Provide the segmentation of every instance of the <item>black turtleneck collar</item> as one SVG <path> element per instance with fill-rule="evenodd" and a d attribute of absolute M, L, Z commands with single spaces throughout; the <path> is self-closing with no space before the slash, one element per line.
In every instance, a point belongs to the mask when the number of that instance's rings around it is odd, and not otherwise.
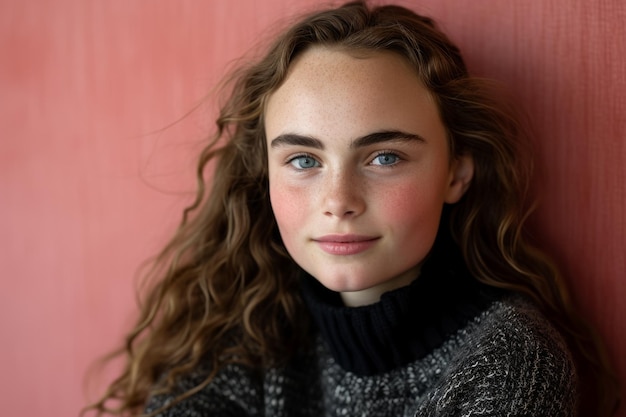
<path fill-rule="evenodd" d="M 438 238 L 430 254 L 422 266 L 420 275 L 408 286 L 385 293 L 377 303 L 360 307 L 344 307 L 339 293 L 328 290 L 312 277 L 307 275 L 302 279 L 302 293 L 313 319 L 336 361 L 346 370 L 362 375 L 371 375 L 391 370 L 423 357 L 442 344 L 447 338 L 488 307 L 492 301 L 498 298 L 498 291 L 478 283 L 468 272 L 458 248 L 448 236 Z"/>

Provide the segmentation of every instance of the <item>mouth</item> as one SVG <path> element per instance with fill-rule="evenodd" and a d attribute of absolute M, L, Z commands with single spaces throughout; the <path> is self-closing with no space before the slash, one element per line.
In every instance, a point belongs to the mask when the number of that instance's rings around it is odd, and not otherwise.
<path fill-rule="evenodd" d="M 366 251 L 376 244 L 376 243 L 381 237 L 351 234 L 331 234 L 312 239 L 324 252 L 333 255 L 355 255 Z"/>

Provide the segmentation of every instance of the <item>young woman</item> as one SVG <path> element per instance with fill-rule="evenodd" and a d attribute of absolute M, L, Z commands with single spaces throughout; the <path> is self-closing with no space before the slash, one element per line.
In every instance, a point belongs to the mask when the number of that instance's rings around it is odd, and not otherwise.
<path fill-rule="evenodd" d="M 453 415 L 574 416 L 580 391 L 577 367 L 589 363 L 606 398 L 597 415 L 608 414 L 615 392 L 589 331 L 576 317 L 563 284 L 551 263 L 525 240 L 527 171 L 520 157 L 524 143 L 521 130 L 509 112 L 493 100 L 486 85 L 469 76 L 458 49 L 426 18 L 397 6 L 370 7 L 358 2 L 308 16 L 284 32 L 261 60 L 235 73 L 233 90 L 217 121 L 217 133 L 200 157 L 198 173 L 200 185 L 195 203 L 187 209 L 177 234 L 162 253 L 152 274 L 157 278 L 123 351 L 128 361 L 123 372 L 93 409 L 116 415 L 197 416 L 367 416 L 449 416 Z M 215 158 L 217 163 L 210 188 L 204 182 L 206 166 Z"/>

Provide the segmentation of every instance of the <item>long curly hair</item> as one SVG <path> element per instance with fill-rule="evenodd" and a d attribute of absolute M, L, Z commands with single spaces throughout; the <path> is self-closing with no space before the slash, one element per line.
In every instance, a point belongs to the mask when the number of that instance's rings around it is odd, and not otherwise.
<path fill-rule="evenodd" d="M 260 369 L 285 363 L 309 338 L 309 319 L 299 297 L 297 285 L 298 266 L 291 260 L 281 241 L 269 202 L 267 156 L 263 117 L 266 101 L 285 79 L 293 59 L 313 45 L 344 48 L 348 50 L 391 51 L 405 58 L 436 100 L 447 135 L 452 156 L 471 155 L 475 166 L 474 180 L 463 199 L 453 207 L 449 226 L 475 278 L 488 285 L 523 293 L 535 300 L 569 340 L 573 352 L 594 371 L 599 390 L 605 394 L 602 413 L 608 415 L 616 397 L 615 384 L 597 338 L 576 314 L 565 286 L 552 263 L 526 240 L 523 227 L 529 213 L 528 192 L 530 165 L 524 155 L 526 142 L 523 130 L 511 110 L 497 101 L 487 83 L 469 76 L 459 50 L 436 26 L 432 20 L 401 7 L 391 5 L 371 7 L 360 1 L 306 16 L 281 34 L 261 59 L 232 73 L 230 96 L 220 110 L 215 133 L 200 155 L 197 171 L 198 189 L 194 203 L 186 209 L 176 234 L 156 259 L 150 275 L 154 282 L 142 303 L 140 316 L 122 348 L 110 355 L 126 357 L 123 371 L 99 401 L 87 408 L 100 414 L 139 415 L 149 396 L 173 390 L 179 378 L 206 363 L 213 372 L 199 385 L 178 397 L 180 401 L 205 387 L 222 367 L 233 362 Z M 208 171 L 215 161 L 213 175 Z"/>

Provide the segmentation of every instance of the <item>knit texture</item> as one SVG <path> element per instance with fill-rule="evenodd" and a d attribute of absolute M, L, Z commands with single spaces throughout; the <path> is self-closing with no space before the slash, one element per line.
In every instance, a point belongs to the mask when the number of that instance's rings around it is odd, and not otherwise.
<path fill-rule="evenodd" d="M 449 337 L 439 346 L 421 358 L 391 370 L 370 375 L 360 375 L 343 368 L 335 359 L 321 335 L 311 348 L 284 368 L 259 372 L 235 365 L 226 366 L 204 390 L 158 414 L 163 417 L 241 416 L 569 416 L 575 413 L 576 377 L 572 360 L 562 338 L 533 304 L 520 296 L 509 296 L 496 301 Z M 145 411 L 151 412 L 172 401 L 176 394 L 151 397 Z M 194 387 L 207 375 L 201 370 L 179 382 L 182 392 Z"/>

